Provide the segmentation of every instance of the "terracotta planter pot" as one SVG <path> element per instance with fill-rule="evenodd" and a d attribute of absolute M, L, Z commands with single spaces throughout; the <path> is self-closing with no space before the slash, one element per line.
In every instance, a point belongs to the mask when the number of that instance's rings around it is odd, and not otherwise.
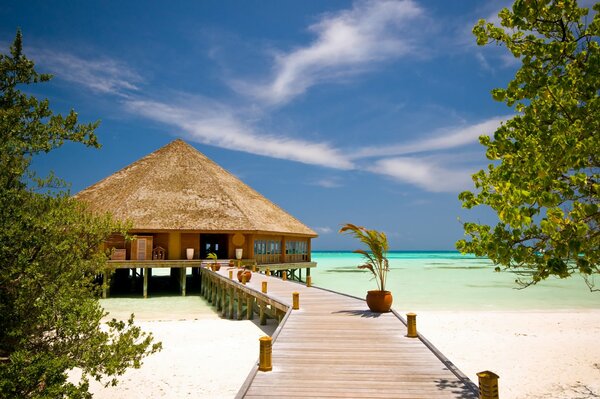
<path fill-rule="evenodd" d="M 242 276 L 245 275 L 246 277 L 246 282 L 249 282 L 252 276 L 252 272 L 248 270 L 239 270 L 237 274 L 238 281 L 241 282 L 242 282 Z"/>
<path fill-rule="evenodd" d="M 215 264 L 211 265 L 211 269 L 214 271 L 219 271 L 221 267 L 221 265 L 217 263 L 218 264 Z"/>
<path fill-rule="evenodd" d="M 381 313 L 385 313 L 390 311 L 392 305 L 393 299 L 390 291 L 373 290 L 368 292 L 366 299 L 367 304 L 369 308 L 372 312 Z"/>

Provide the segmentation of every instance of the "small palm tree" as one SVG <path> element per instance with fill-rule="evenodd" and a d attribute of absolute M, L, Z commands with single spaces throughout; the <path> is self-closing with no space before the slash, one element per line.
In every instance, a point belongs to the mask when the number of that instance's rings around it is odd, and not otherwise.
<path fill-rule="evenodd" d="M 207 259 L 209 259 L 213 260 L 214 264 L 217 264 L 217 258 L 218 260 L 216 253 L 212 252 L 208 254 L 207 255 Z"/>
<path fill-rule="evenodd" d="M 389 265 L 387 257 L 388 245 L 387 236 L 382 232 L 366 229 L 365 227 L 353 225 L 348 223 L 341 227 L 338 233 L 347 233 L 351 234 L 361 242 L 366 245 L 369 251 L 359 250 L 354 250 L 353 253 L 358 253 L 364 256 L 366 263 L 357 268 L 370 270 L 373 274 L 378 286 L 379 290 L 385 291 L 385 287 L 387 278 L 387 274 L 389 270 Z"/>

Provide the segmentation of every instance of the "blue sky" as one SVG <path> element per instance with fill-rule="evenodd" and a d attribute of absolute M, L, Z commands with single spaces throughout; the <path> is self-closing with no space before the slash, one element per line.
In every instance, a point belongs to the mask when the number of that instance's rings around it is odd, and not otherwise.
<path fill-rule="evenodd" d="M 71 183 L 71 192 L 77 192 L 177 138 L 182 138 L 319 233 L 313 249 L 353 249 L 357 245 L 349 238 L 336 234 L 341 223 L 350 222 L 385 231 L 393 249 L 454 249 L 454 242 L 464 236 L 458 219 L 495 223 L 495 217 L 487 210 L 462 211 L 457 193 L 472 187 L 470 175 L 488 164 L 476 137 L 491 133 L 513 111 L 491 99 L 490 89 L 507 85 L 519 64 L 505 49 L 496 46 L 478 47 L 470 31 L 479 18 L 494 19 L 506 1 L 379 1 L 182 1 L 167 5 L 156 2 L 65 2 L 9 1 L 0 6 L 0 43 L 5 52 L 18 26 L 23 31 L 26 54 L 35 61 L 39 71 L 56 75 L 50 83 L 26 88 L 32 94 L 49 99 L 54 110 L 65 112 L 75 107 L 82 121 L 102 120 L 97 135 L 104 148 L 95 151 L 73 143 L 35 160 L 35 169 L 43 174 L 51 170 Z"/>

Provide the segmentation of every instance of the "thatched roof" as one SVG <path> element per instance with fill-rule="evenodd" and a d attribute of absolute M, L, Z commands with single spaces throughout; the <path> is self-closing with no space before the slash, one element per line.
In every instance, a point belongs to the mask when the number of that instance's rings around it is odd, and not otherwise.
<path fill-rule="evenodd" d="M 78 193 L 75 197 L 87 203 L 93 212 L 111 212 L 118 220 L 130 220 L 133 224 L 133 230 L 186 230 L 267 232 L 316 236 L 316 233 L 189 145 L 178 139 Z"/>

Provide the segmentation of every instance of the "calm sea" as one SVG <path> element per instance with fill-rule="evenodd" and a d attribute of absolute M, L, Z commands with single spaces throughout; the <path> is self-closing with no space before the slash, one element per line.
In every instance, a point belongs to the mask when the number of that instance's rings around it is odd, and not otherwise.
<path fill-rule="evenodd" d="M 600 292 L 590 292 L 581 277 L 577 276 L 563 280 L 553 278 L 525 289 L 519 289 L 515 281 L 518 276 L 509 271 L 495 272 L 493 264 L 488 259 L 465 255 L 453 251 L 443 252 L 394 252 L 389 253 L 390 269 L 386 288 L 394 293 L 394 308 L 402 311 L 431 310 L 554 310 L 592 308 L 600 308 Z M 351 252 L 329 251 L 313 251 L 312 258 L 319 266 L 311 271 L 314 285 L 357 296 L 364 297 L 367 290 L 376 289 L 376 284 L 370 272 L 357 269 L 362 259 L 360 255 Z M 600 281 L 596 282 L 600 288 Z"/>

